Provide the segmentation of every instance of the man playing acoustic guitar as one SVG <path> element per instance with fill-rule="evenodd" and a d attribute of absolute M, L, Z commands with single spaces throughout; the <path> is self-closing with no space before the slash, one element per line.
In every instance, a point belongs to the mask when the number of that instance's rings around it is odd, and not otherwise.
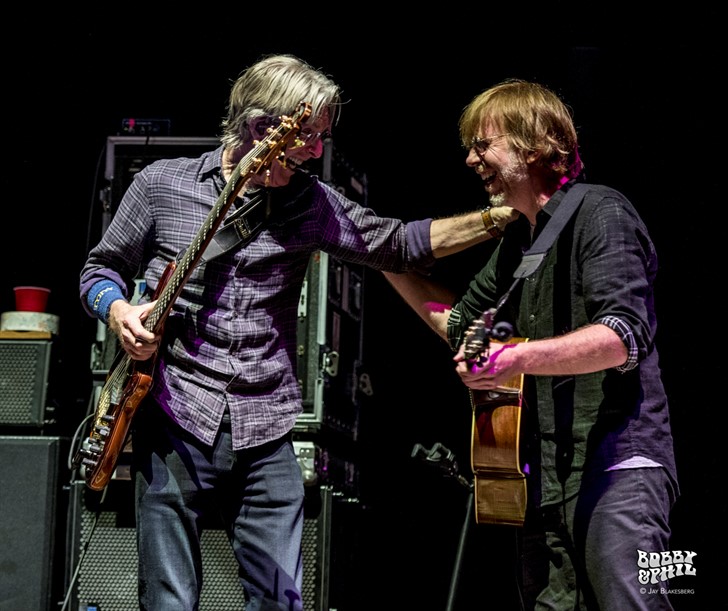
<path fill-rule="evenodd" d="M 670 539 L 669 515 L 678 493 L 667 398 L 662 384 L 655 341 L 654 283 L 658 265 L 654 245 L 637 211 L 622 194 L 606 186 L 584 184 L 575 128 L 568 109 L 554 93 L 535 83 L 510 79 L 479 94 L 465 109 L 460 120 L 460 138 L 468 151 L 466 163 L 480 176 L 492 206 L 510 205 L 521 215 L 507 227 L 493 255 L 460 298 L 413 275 L 385 274 L 393 285 L 422 318 L 457 350 L 455 369 L 472 392 L 496 392 L 523 376 L 521 458 L 528 500 L 521 536 L 522 592 L 526 609 L 601 610 L 671 609 L 666 587 L 640 592 L 638 557 L 641 552 L 666 552 Z M 570 199 L 578 206 L 535 268 L 519 274 L 533 241 L 545 234 L 571 189 L 586 192 Z M 482 316 L 511 325 L 516 336 L 527 341 L 497 343 L 485 338 L 480 359 L 466 358 L 464 345 Z"/>

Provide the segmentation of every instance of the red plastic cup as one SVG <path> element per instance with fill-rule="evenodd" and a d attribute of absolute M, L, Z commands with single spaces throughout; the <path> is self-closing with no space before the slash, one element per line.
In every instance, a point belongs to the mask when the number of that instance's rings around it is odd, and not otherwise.
<path fill-rule="evenodd" d="M 33 286 L 19 286 L 14 288 L 15 295 L 16 311 L 37 312 L 42 313 L 46 311 L 47 304 L 50 292 L 49 288 Z"/>

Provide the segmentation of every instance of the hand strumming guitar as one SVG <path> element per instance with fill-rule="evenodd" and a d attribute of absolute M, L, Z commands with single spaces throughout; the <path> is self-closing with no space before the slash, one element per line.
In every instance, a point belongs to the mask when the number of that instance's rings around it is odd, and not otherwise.
<path fill-rule="evenodd" d="M 457 364 L 456 371 L 465 385 L 472 389 L 479 390 L 489 390 L 506 384 L 510 379 L 523 373 L 518 360 L 518 348 L 524 345 L 520 343 L 502 343 L 490 341 L 488 347 L 475 359 L 466 358 L 465 344 L 462 345 L 453 359 Z"/>

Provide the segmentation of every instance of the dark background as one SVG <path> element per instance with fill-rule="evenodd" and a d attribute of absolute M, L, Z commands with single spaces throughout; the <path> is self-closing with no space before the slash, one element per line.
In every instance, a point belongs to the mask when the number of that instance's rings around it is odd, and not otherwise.
<path fill-rule="evenodd" d="M 675 14 L 634 15 L 628 6 L 591 7 L 589 16 L 565 2 L 535 8 L 523 3 L 512 10 L 485 5 L 452 6 L 450 10 L 397 17 L 384 12 L 340 16 L 332 6 L 303 6 L 276 14 L 238 5 L 161 10 L 127 4 L 83 11 L 18 9 L 17 16 L 4 22 L 3 236 L 0 311 L 14 310 L 12 286 L 37 283 L 52 288 L 48 311 L 60 315 L 54 395 L 62 427 L 72 431 L 86 412 L 91 384 L 89 357 L 96 324 L 82 313 L 77 294 L 78 275 L 89 246 L 96 241 L 106 137 L 120 133 L 122 118 L 169 118 L 172 136 L 217 136 L 230 85 L 244 68 L 267 52 L 292 52 L 334 76 L 349 101 L 334 134 L 337 150 L 368 177 L 370 205 L 380 214 L 409 220 L 473 209 L 484 204 L 481 182 L 466 168 L 457 133 L 458 114 L 475 94 L 506 77 L 534 78 L 556 90 L 574 110 L 589 181 L 613 185 L 632 200 L 651 230 L 662 265 L 657 287 L 658 343 L 670 402 L 682 493 L 673 515 L 673 548 L 697 552 L 697 577 L 679 579 L 673 586 L 695 589 L 695 594 L 675 597 L 679 609 L 704 609 L 720 593 L 718 541 L 726 539 L 721 474 L 725 400 L 721 398 L 722 300 L 717 286 L 724 197 L 719 153 L 724 142 L 725 104 L 718 11 L 695 2 Z M 465 475 L 469 461 L 470 414 L 467 394 L 453 373 L 448 348 L 424 326 L 377 274 L 369 273 L 365 281 L 365 364 L 375 392 L 363 407 L 360 441 L 363 517 L 355 526 L 362 536 L 353 571 L 361 597 L 384 609 L 444 609 L 466 506 L 466 491 L 453 480 L 410 458 L 413 445 L 442 443 L 453 451 Z M 462 571 L 460 602 L 465 609 L 506 608 L 513 600 L 513 532 L 507 527 L 480 527 L 470 530 Z M 461 288 L 490 252 L 487 244 L 441 262 L 434 275 Z"/>

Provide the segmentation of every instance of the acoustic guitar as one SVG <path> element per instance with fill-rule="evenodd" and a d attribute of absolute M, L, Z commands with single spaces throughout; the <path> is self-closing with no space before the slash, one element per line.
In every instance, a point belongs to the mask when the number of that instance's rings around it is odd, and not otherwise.
<path fill-rule="evenodd" d="M 522 526 L 525 518 L 526 502 L 526 480 L 521 465 L 519 453 L 520 429 L 523 383 L 523 374 L 509 380 L 503 385 L 491 390 L 469 390 L 472 409 L 471 463 L 474 479 L 474 501 L 476 523 Z M 471 364 L 483 362 L 491 351 L 504 342 L 489 338 L 491 320 L 487 312 L 483 318 L 474 322 L 466 333 L 464 347 L 466 357 Z M 509 338 L 508 343 L 528 341 L 524 338 Z"/>
<path fill-rule="evenodd" d="M 88 487 L 96 491 L 104 490 L 110 480 L 128 437 L 131 423 L 138 407 L 151 388 L 157 354 L 145 361 L 135 361 L 122 349 L 115 358 L 100 393 L 90 433 L 75 456 L 74 463 Z M 293 117 L 282 116 L 278 128 L 269 128 L 265 138 L 254 145 L 238 164 L 212 209 L 179 263 L 172 262 L 167 266 L 154 296 L 156 302 L 144 324 L 146 330 L 160 334 L 173 305 L 223 220 L 225 215 L 247 180 L 267 170 L 275 159 L 284 164 L 284 149 L 299 133 L 302 124 L 311 114 L 311 105 L 303 102 Z"/>

